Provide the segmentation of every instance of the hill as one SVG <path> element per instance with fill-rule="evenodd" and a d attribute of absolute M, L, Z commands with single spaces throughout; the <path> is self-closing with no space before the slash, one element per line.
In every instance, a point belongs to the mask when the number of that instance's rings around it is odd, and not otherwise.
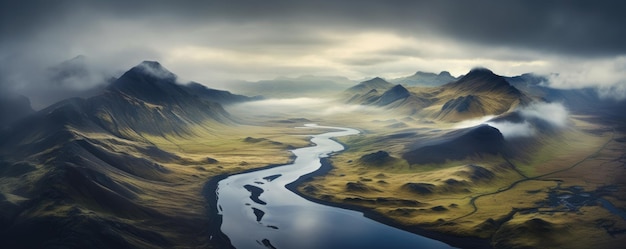
<path fill-rule="evenodd" d="M 411 145 L 412 149 L 408 149 L 402 156 L 409 164 L 440 164 L 444 163 L 448 160 L 461 160 L 470 157 L 478 157 L 489 154 L 493 155 L 500 154 L 506 154 L 506 146 L 504 138 L 501 132 L 497 129 L 488 125 L 482 125 L 480 126 L 454 131 L 447 134 L 435 140 L 429 140 L 425 143 L 421 142 Z"/>
<path fill-rule="evenodd" d="M 186 247 L 207 247 L 210 223 L 204 212 L 206 205 L 203 198 L 198 197 L 202 185 L 190 184 L 190 180 L 204 173 L 193 168 L 179 169 L 171 165 L 201 165 L 218 162 L 205 156 L 199 159 L 185 158 L 156 146 L 155 141 L 171 141 L 183 136 L 188 143 L 201 134 L 210 134 L 215 130 L 236 124 L 220 104 L 190 93 L 185 86 L 176 83 L 176 76 L 156 62 L 143 62 L 125 73 L 106 88 L 103 93 L 87 99 L 75 98 L 62 101 L 21 120 L 9 130 L 0 134 L 0 174 L 2 193 L 0 197 L 0 243 L 9 248 L 39 248 L 54 245 L 61 247 L 90 248 L 151 248 L 181 246 Z M 204 143 L 211 142 L 204 136 Z M 183 151 L 179 144 L 178 151 Z"/>
<path fill-rule="evenodd" d="M 361 94 L 369 92 L 372 90 L 386 90 L 394 86 L 392 84 L 381 78 L 377 77 L 376 77 L 369 80 L 361 82 L 358 84 L 347 89 L 345 92 L 352 94 Z"/>
<path fill-rule="evenodd" d="M 495 74 L 490 70 L 482 68 L 478 68 L 472 70 L 467 74 L 457 81 L 449 83 L 441 87 L 442 91 L 438 96 L 440 100 L 445 100 L 440 110 L 436 114 L 437 119 L 449 121 L 459 121 L 467 119 L 490 115 L 498 115 L 510 111 L 519 106 L 529 104 L 532 100 L 513 86 L 508 83 L 504 77 Z"/>
<path fill-rule="evenodd" d="M 192 95 L 194 95 L 208 101 L 216 102 L 225 105 L 244 102 L 251 101 L 259 100 L 264 99 L 260 96 L 249 97 L 244 95 L 234 94 L 229 91 L 213 89 L 196 82 L 191 82 L 186 85 L 185 89 Z"/>
<path fill-rule="evenodd" d="M 452 82 L 457 80 L 457 78 L 453 76 L 447 71 L 443 71 L 438 74 L 418 71 L 414 74 L 410 76 L 398 78 L 389 81 L 396 84 L 403 84 L 409 86 L 418 86 L 431 87 L 440 86 L 447 83 Z"/>
<path fill-rule="evenodd" d="M 399 114 L 449 122 L 457 122 L 468 119 L 491 115 L 498 115 L 514 109 L 518 106 L 530 103 L 532 99 L 508 83 L 504 77 L 495 74 L 488 69 L 478 68 L 471 71 L 456 81 L 448 83 L 438 87 L 407 87 L 400 85 L 394 85 L 379 78 L 361 83 L 343 92 L 349 94 L 347 102 L 353 104 L 374 105 L 389 109 Z"/>

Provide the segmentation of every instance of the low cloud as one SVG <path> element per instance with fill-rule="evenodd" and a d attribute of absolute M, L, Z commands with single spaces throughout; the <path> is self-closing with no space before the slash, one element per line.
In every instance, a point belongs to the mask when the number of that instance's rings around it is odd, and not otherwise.
<path fill-rule="evenodd" d="M 534 135 L 535 131 L 531 124 L 527 122 L 520 123 L 506 122 L 487 122 L 486 124 L 498 129 L 502 133 L 505 138 L 524 137 L 529 137 Z"/>
<path fill-rule="evenodd" d="M 309 98 L 303 97 L 305 98 L 298 98 L 276 99 L 270 99 L 251 102 L 245 103 L 241 105 L 253 105 L 257 107 L 264 108 L 304 108 L 309 107 L 311 108 L 319 106 L 319 105 L 328 103 L 330 100 L 326 99 L 314 98 Z"/>
<path fill-rule="evenodd" d="M 323 115 L 331 115 L 349 113 L 360 111 L 365 111 L 373 109 L 373 107 L 361 105 L 347 105 L 344 104 L 340 105 L 336 105 L 325 107 L 325 109 L 320 113 Z"/>
<path fill-rule="evenodd" d="M 31 77 L 39 75 L 47 67 L 80 54 L 86 55 L 99 63 L 96 68 L 104 68 L 113 73 L 126 70 L 144 60 L 158 60 L 182 78 L 220 87 L 230 80 L 256 81 L 281 76 L 316 75 L 340 75 L 355 79 L 375 77 L 394 78 L 407 76 L 418 70 L 434 72 L 447 71 L 459 76 L 479 64 L 503 75 L 515 75 L 528 72 L 560 74 L 553 77 L 550 85 L 559 88 L 595 87 L 603 98 L 626 99 L 625 78 L 626 30 L 621 27 L 626 17 L 622 12 L 625 3 L 614 1 L 599 3 L 584 1 L 569 1 L 567 5 L 549 1 L 383 1 L 363 0 L 356 4 L 344 1 L 187 1 L 184 5 L 173 1 L 78 1 L 74 0 L 40 1 L 3 1 L 0 20 L 0 91 L 15 90 L 24 95 L 47 97 L 48 81 Z M 66 81 L 71 86 L 89 85 L 89 80 Z M 52 100 L 32 99 L 36 102 L 47 103 Z"/>
<path fill-rule="evenodd" d="M 611 99 L 620 101 L 626 99 L 626 80 L 625 80 L 619 84 L 608 86 L 602 86 L 597 88 L 598 94 L 601 98 L 607 99 Z"/>
<path fill-rule="evenodd" d="M 374 107 L 359 105 L 351 105 L 340 103 L 332 99 L 318 98 L 287 98 L 285 99 L 271 99 L 242 103 L 228 107 L 228 111 L 247 113 L 254 109 L 254 113 L 249 113 L 253 115 L 273 115 L 296 114 L 307 116 L 314 116 L 318 115 L 325 116 L 362 111 L 371 111 L 377 109 Z"/>
<path fill-rule="evenodd" d="M 535 103 L 523 108 L 519 110 L 520 114 L 527 119 L 537 119 L 545 121 L 556 127 L 561 128 L 566 126 L 568 122 L 568 112 L 566 108 L 560 103 Z"/>
<path fill-rule="evenodd" d="M 518 114 L 523 118 L 523 122 L 497 121 L 489 121 L 484 123 L 500 130 L 505 138 L 524 137 L 529 137 L 535 135 L 537 132 L 536 127 L 532 124 L 537 121 L 545 122 L 556 128 L 562 128 L 567 126 L 569 114 L 566 108 L 560 103 L 545 103 L 535 103 L 517 110 Z"/>
<path fill-rule="evenodd" d="M 104 70 L 83 56 L 79 56 L 69 60 L 51 62 L 44 59 L 40 60 L 33 58 L 15 57 L 7 66 L 0 69 L 0 91 L 6 94 L 13 95 L 23 95 L 29 98 L 34 109 L 41 109 L 64 99 L 74 97 L 89 97 L 99 92 L 114 75 L 111 71 Z M 0 58 L 0 64 L 7 62 Z"/>
<path fill-rule="evenodd" d="M 567 62 L 560 62 L 563 64 L 554 70 L 559 73 L 549 75 L 547 85 L 554 88 L 563 89 L 595 88 L 601 98 L 620 100 L 626 99 L 626 76 L 623 71 L 626 71 L 626 56 L 619 56 L 611 58 L 596 59 L 574 60 Z"/>
<path fill-rule="evenodd" d="M 497 116 L 493 115 L 487 115 L 489 116 L 485 116 L 478 118 L 474 119 L 464 120 L 455 124 L 456 125 L 452 128 L 459 129 L 468 128 L 480 125 L 481 124 L 483 124 Z"/>

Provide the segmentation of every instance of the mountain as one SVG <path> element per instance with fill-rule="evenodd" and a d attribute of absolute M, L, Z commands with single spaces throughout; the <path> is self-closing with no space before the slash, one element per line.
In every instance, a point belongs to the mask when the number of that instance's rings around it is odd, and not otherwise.
<path fill-rule="evenodd" d="M 460 121 L 466 119 L 489 115 L 498 115 L 511 110 L 520 105 L 524 105 L 530 103 L 531 99 L 506 81 L 504 77 L 495 74 L 490 70 L 482 68 L 478 68 L 472 70 L 460 79 L 442 86 L 443 92 L 439 95 L 441 99 L 446 99 L 437 115 L 437 119 L 451 121 Z"/>
<path fill-rule="evenodd" d="M 468 74 L 455 81 L 436 87 L 425 88 L 421 87 L 406 87 L 402 85 L 394 85 L 380 78 L 376 78 L 359 84 L 344 91 L 349 104 L 375 105 L 394 111 L 401 114 L 451 122 L 455 122 L 490 115 L 498 115 L 514 109 L 518 106 L 530 103 L 532 99 L 508 83 L 504 77 L 495 74 L 490 70 L 482 68 L 472 69 Z"/>
<path fill-rule="evenodd" d="M 20 95 L 15 96 L 6 94 L 2 94 L 4 95 L 0 95 L 0 130 L 6 129 L 10 125 L 16 121 L 21 119 L 35 112 L 34 111 L 31 106 L 30 101 L 27 97 Z"/>
<path fill-rule="evenodd" d="M 89 108 L 85 110 L 95 123 L 118 136 L 125 136 L 145 132 L 157 135 L 172 133 L 183 134 L 187 132 L 186 126 L 207 122 L 228 123 L 232 122 L 230 116 L 220 104 L 200 98 L 189 93 L 185 86 L 176 83 L 176 76 L 156 62 L 145 61 L 129 70 L 113 83 L 107 87 L 107 91 L 103 94 L 86 100 Z"/>
<path fill-rule="evenodd" d="M 398 100 L 404 99 L 410 96 L 411 95 L 409 91 L 404 87 L 401 85 L 395 85 L 390 89 L 386 91 L 381 95 L 376 104 L 382 106 L 384 106 L 394 102 Z"/>
<path fill-rule="evenodd" d="M 347 92 L 353 94 L 361 94 L 369 92 L 372 90 L 386 90 L 394 86 L 394 85 L 381 78 L 377 77 L 376 77 L 369 80 L 361 82 L 358 84 L 349 88 L 344 92 Z"/>
<path fill-rule="evenodd" d="M 209 88 L 199 83 L 192 82 L 187 84 L 185 89 L 191 94 L 208 101 L 211 101 L 219 103 L 223 105 L 259 100 L 264 99 L 260 96 L 250 97 L 246 96 L 232 93 L 228 91 Z"/>
<path fill-rule="evenodd" d="M 86 56 L 78 56 L 47 68 L 44 72 L 33 72 L 33 74 L 41 76 L 40 82 L 34 82 L 37 87 L 30 87 L 29 91 L 22 93 L 31 99 L 33 107 L 38 110 L 42 109 L 52 104 L 68 98 L 77 97 L 86 98 L 101 94 L 106 86 L 115 80 L 113 76 L 97 69 Z"/>
<path fill-rule="evenodd" d="M 350 98 L 345 102 L 353 104 L 375 104 L 379 99 L 381 94 L 385 92 L 386 90 L 391 89 L 394 85 L 379 77 L 376 77 L 369 80 L 361 82 L 358 84 L 349 88 L 342 93 L 345 98 Z"/>
<path fill-rule="evenodd" d="M 480 126 L 453 131 L 445 135 L 438 139 L 430 140 L 426 142 L 418 142 L 410 146 L 412 148 L 406 151 L 402 156 L 409 164 L 426 164 L 435 163 L 439 164 L 444 163 L 448 160 L 461 160 L 470 157 L 475 157 L 483 155 L 494 155 L 507 153 L 505 141 L 501 132 L 497 129 L 488 125 L 480 125 Z"/>
<path fill-rule="evenodd" d="M 198 193 L 172 190 L 186 185 L 182 176 L 195 169 L 183 169 L 182 173 L 173 174 L 172 170 L 190 163 L 202 164 L 163 150 L 151 141 L 166 141 L 180 137 L 189 137 L 198 132 L 208 133 L 235 122 L 220 104 L 192 94 L 185 86 L 176 83 L 176 76 L 157 62 L 145 61 L 129 70 L 108 86 L 103 93 L 87 99 L 75 98 L 62 101 L 20 120 L 6 132 L 0 132 L 0 210 L 0 243 L 6 248 L 32 248 L 55 247 L 84 248 L 159 248 L 168 247 L 205 248 L 208 240 L 209 220 L 203 211 L 206 207 L 203 199 L 195 197 Z"/>
<path fill-rule="evenodd" d="M 494 74 L 491 70 L 484 68 L 474 68 L 467 74 L 457 81 L 445 85 L 443 86 L 461 92 L 469 91 L 491 93 L 496 94 L 501 93 L 518 95 L 522 93 L 519 90 L 509 84 L 505 77 Z"/>
<path fill-rule="evenodd" d="M 414 74 L 410 76 L 398 78 L 389 81 L 396 84 L 403 84 L 409 86 L 425 86 L 429 87 L 438 86 L 457 80 L 458 79 L 454 77 L 447 71 L 443 71 L 438 74 L 427 72 L 423 72 L 419 71 Z"/>

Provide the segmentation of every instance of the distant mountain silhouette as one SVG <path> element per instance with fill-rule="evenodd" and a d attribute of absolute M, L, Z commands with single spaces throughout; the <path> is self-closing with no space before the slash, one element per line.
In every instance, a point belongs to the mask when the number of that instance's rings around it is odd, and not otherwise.
<path fill-rule="evenodd" d="M 376 104 L 382 106 L 384 106 L 394 102 L 398 100 L 404 99 L 410 96 L 411 95 L 409 91 L 404 87 L 401 85 L 395 85 L 390 89 L 386 91 L 381 95 Z"/>
<path fill-rule="evenodd" d="M 548 102 L 552 102 L 563 103 L 570 112 L 580 114 L 587 114 L 591 113 L 596 114 L 604 113 L 604 115 L 613 116 L 619 116 L 626 108 L 626 100 L 618 100 L 607 98 L 602 98 L 599 94 L 598 89 L 591 88 L 569 89 L 559 89 L 549 87 L 549 78 L 545 76 L 529 73 L 506 78 L 511 84 L 522 91 L 529 96 Z"/>
<path fill-rule="evenodd" d="M 0 130 L 5 129 L 16 121 L 21 119 L 35 112 L 31 106 L 30 101 L 27 97 L 20 95 L 16 95 L 0 94 Z"/>
<path fill-rule="evenodd" d="M 185 86 L 185 89 L 191 94 L 199 97 L 205 100 L 210 101 L 216 102 L 224 105 L 244 102 L 251 101 L 260 100 L 264 98 L 260 96 L 249 97 L 242 95 L 232 93 L 228 91 L 209 88 L 199 83 L 191 82 Z"/>
<path fill-rule="evenodd" d="M 394 85 L 390 83 L 379 77 L 374 78 L 366 81 L 361 82 L 358 84 L 349 88 L 342 93 L 347 98 L 348 98 L 346 102 L 353 104 L 374 104 L 379 99 L 381 94 L 387 90 L 393 87 Z"/>
<path fill-rule="evenodd" d="M 373 105 L 379 106 L 407 115 L 415 115 L 432 119 L 453 122 L 489 115 L 498 115 L 514 109 L 518 106 L 530 103 L 532 99 L 508 83 L 504 77 L 495 74 L 490 70 L 482 68 L 476 68 L 457 80 L 437 87 L 425 88 L 415 88 L 398 85 L 393 85 L 379 78 L 375 78 L 369 81 L 363 82 L 345 91 L 347 102 L 352 104 Z"/>
<path fill-rule="evenodd" d="M 381 78 L 377 77 L 371 79 L 370 80 L 364 81 L 354 86 L 347 89 L 346 92 L 353 94 L 359 93 L 361 94 L 366 93 L 372 90 L 386 90 L 394 86 L 394 85 Z"/>
<path fill-rule="evenodd" d="M 424 86 L 429 87 L 440 86 L 447 83 L 457 80 L 458 79 L 454 77 L 447 71 L 443 71 L 438 74 L 418 71 L 414 74 L 410 76 L 398 78 L 391 80 L 392 83 L 399 84 L 403 84 L 409 86 Z"/>

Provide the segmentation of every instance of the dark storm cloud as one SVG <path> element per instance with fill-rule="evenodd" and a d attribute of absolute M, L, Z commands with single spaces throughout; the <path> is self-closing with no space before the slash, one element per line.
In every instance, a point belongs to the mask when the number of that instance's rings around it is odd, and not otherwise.
<path fill-rule="evenodd" d="M 622 1 L 463 1 L 438 0 L 428 1 L 376 1 L 372 0 L 350 1 L 297 1 L 259 0 L 181 1 L 157 0 L 148 1 L 116 0 L 106 1 L 50 0 L 0 1 L 0 91 L 17 90 L 23 92 L 40 91 L 47 80 L 45 74 L 49 67 L 83 53 L 101 77 L 89 77 L 94 82 L 84 82 L 84 88 L 100 83 L 102 79 L 126 69 L 144 60 L 160 60 L 176 73 L 194 80 L 234 77 L 251 77 L 272 78 L 279 75 L 323 72 L 348 73 L 348 77 L 366 77 L 387 72 L 400 73 L 413 71 L 420 66 L 436 71 L 449 70 L 459 73 L 478 62 L 499 66 L 516 65 L 516 72 L 544 64 L 560 65 L 560 61 L 584 60 L 591 58 L 613 65 L 615 57 L 626 55 L 626 29 L 621 28 L 626 19 L 622 12 L 626 7 Z M 560 80 L 559 86 L 572 86 L 574 81 Z M 624 79 L 609 79 L 607 85 L 612 85 Z M 578 80 L 577 86 L 584 85 L 585 80 Z M 561 69 L 554 66 L 545 70 Z"/>
<path fill-rule="evenodd" d="M 60 22 L 72 26 L 80 26 L 71 16 L 95 17 L 129 19 L 148 19 L 162 25 L 213 23 L 268 23 L 274 25 L 317 27 L 357 30 L 375 29 L 392 30 L 400 34 L 420 36 L 432 33 L 466 41 L 493 45 L 536 49 L 554 52 L 586 56 L 595 56 L 626 53 L 626 30 L 622 26 L 626 21 L 626 16 L 622 13 L 626 6 L 626 2 L 620 1 L 444 1 L 375 1 L 371 0 L 353 1 L 194 1 L 9 1 L 2 5 L 2 37 L 13 36 L 18 39 L 25 39 L 43 29 Z"/>

